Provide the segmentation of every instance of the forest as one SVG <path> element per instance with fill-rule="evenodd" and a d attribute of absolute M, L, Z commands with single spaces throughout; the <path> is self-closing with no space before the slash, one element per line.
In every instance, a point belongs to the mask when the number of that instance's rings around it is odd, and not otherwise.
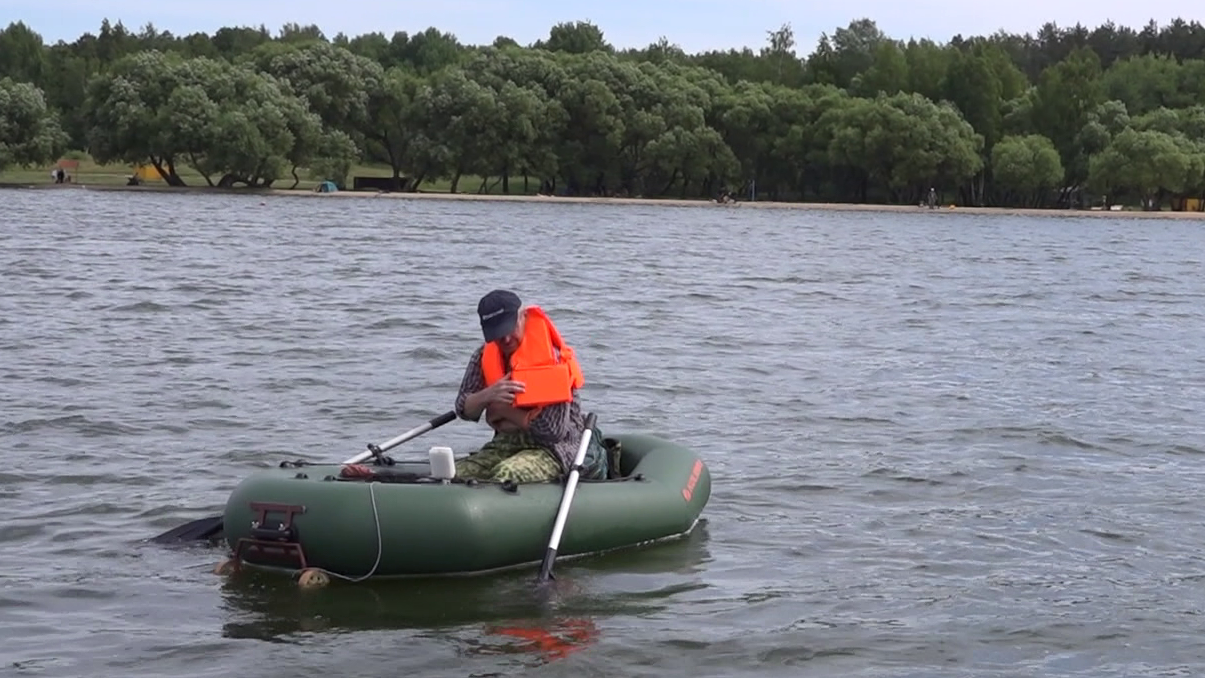
<path fill-rule="evenodd" d="M 441 30 L 325 36 L 318 26 L 286 24 L 274 35 L 261 25 L 177 36 L 148 25 L 135 32 L 108 21 L 70 43 L 47 44 L 33 28 L 16 21 L 0 32 L 0 168 L 48 166 L 66 154 L 87 155 L 97 163 L 151 166 L 168 186 L 185 186 L 184 167 L 208 186 L 296 187 L 303 177 L 326 179 L 346 188 L 354 167 L 385 166 L 393 190 L 417 191 L 438 179 L 455 191 L 712 199 L 729 190 L 737 199 L 918 204 L 935 188 L 943 204 L 1064 208 L 1200 209 L 1205 195 L 1205 27 L 1194 21 L 1130 28 L 1107 23 L 1096 27 L 1044 25 L 1032 35 L 956 36 L 947 42 L 889 37 L 867 18 L 823 34 L 812 51 L 803 56 L 789 24 L 767 31 L 763 46 L 688 54 L 665 37 L 641 49 L 616 49 L 598 26 L 586 21 L 559 23 L 541 40 L 525 46 L 503 36 L 488 45 L 467 45 Z"/>

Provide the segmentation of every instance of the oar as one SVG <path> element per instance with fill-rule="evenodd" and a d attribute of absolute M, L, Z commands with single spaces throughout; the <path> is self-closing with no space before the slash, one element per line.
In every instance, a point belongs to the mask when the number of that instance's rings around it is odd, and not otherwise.
<path fill-rule="evenodd" d="M 153 543 L 171 543 L 185 541 L 212 541 L 220 538 L 223 528 L 223 516 L 213 516 L 192 521 L 150 539 Z M 455 411 L 449 411 L 380 445 L 368 443 L 368 451 L 356 455 L 341 463 L 356 464 L 373 457 L 380 458 L 384 452 L 454 420 L 456 416 Z"/>
<path fill-rule="evenodd" d="M 579 477 L 579 469 L 584 462 L 585 456 L 590 443 L 596 418 L 594 413 L 590 413 L 585 419 L 585 427 L 579 447 L 563 493 L 549 542 L 538 576 L 538 582 L 544 582 L 552 578 L 552 571 L 563 529 L 575 492 Z"/>
<path fill-rule="evenodd" d="M 449 411 L 388 441 L 379 446 L 372 443 L 367 444 L 368 451 L 356 455 L 341 463 L 345 464 L 356 464 L 366 460 L 371 457 L 379 458 L 384 452 L 434 429 L 452 421 L 457 417 L 455 411 Z"/>

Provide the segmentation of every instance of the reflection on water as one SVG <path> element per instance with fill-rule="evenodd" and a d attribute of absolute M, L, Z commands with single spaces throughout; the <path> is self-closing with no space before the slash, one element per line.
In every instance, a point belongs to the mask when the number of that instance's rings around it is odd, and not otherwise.
<path fill-rule="evenodd" d="M 599 628 L 592 618 L 553 618 L 548 619 L 516 620 L 504 624 L 483 626 L 484 635 L 514 639 L 507 642 L 490 642 L 483 638 L 467 654 L 487 655 L 494 654 L 533 654 L 538 663 L 547 663 L 564 658 L 593 644 L 598 638 Z"/>
<path fill-rule="evenodd" d="M 698 577 L 710 560 L 707 520 L 702 520 L 687 538 L 558 563 L 552 582 L 537 585 L 534 568 L 482 576 L 384 580 L 351 584 L 335 580 L 324 588 L 302 589 L 288 576 L 248 569 L 225 580 L 220 590 L 227 619 L 223 625 L 223 637 L 289 643 L 301 635 L 397 630 L 416 632 L 438 631 L 446 639 L 457 638 L 459 652 L 466 655 L 529 654 L 538 664 L 563 658 L 596 642 L 601 635 L 599 621 L 613 617 L 642 615 L 667 610 L 674 596 L 706 587 Z"/>

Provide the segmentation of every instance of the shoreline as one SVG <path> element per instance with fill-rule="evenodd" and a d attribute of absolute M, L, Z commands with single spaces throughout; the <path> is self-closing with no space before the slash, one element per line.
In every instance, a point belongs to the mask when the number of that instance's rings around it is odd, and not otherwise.
<path fill-rule="evenodd" d="M 471 201 L 685 207 L 721 207 L 729 209 L 764 209 L 898 213 L 964 214 L 994 216 L 1022 216 L 1066 218 L 1087 217 L 1133 219 L 1160 219 L 1205 220 L 1205 212 L 1121 210 L 1088 209 L 1083 210 L 1003 207 L 940 206 L 932 210 L 916 205 L 805 202 L 743 201 L 733 204 L 720 204 L 704 199 L 643 198 L 489 194 L 435 192 L 431 193 L 344 191 L 320 193 L 311 190 L 279 189 L 220 188 L 205 186 L 174 187 L 162 186 L 138 186 L 87 184 L 28 184 L 6 183 L 0 185 L 2 189 L 53 190 L 73 189 L 86 190 L 169 193 L 233 194 L 266 197 L 284 197 L 326 199 L 370 198 L 374 199 Z"/>

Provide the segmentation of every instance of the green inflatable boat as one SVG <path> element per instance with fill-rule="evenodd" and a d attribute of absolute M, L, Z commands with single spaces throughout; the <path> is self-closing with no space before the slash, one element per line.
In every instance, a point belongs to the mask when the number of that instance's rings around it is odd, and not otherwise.
<path fill-rule="evenodd" d="M 224 537 L 233 553 L 233 565 L 300 573 L 316 571 L 358 581 L 366 578 L 476 574 L 540 563 L 546 551 L 565 485 L 561 482 L 518 484 L 432 478 L 428 462 L 374 463 L 365 467 L 285 461 L 280 467 L 254 473 L 241 482 L 230 495 L 223 516 Z M 711 482 L 707 465 L 693 451 L 665 439 L 647 434 L 609 435 L 620 444 L 620 476 L 609 480 L 579 480 L 560 539 L 557 559 L 602 552 L 687 535 L 691 532 L 710 496 Z"/>

